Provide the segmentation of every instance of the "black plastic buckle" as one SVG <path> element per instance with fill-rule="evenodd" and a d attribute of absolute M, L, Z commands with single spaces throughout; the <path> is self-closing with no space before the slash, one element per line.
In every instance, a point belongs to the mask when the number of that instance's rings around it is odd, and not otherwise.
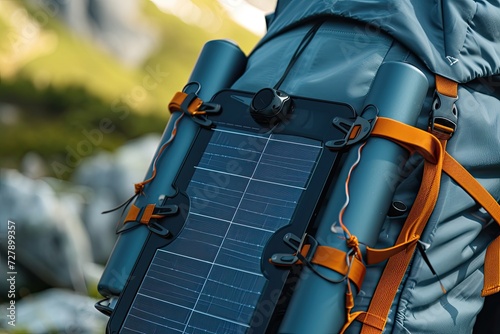
<path fill-rule="evenodd" d="M 283 241 L 295 251 L 293 254 L 287 253 L 279 253 L 273 254 L 270 260 L 273 264 L 280 265 L 292 265 L 296 263 L 300 258 L 295 254 L 300 253 L 307 238 L 310 244 L 310 248 L 307 253 L 304 257 L 306 261 L 310 262 L 315 253 L 318 246 L 318 242 L 311 236 L 306 233 L 305 232 L 301 239 L 292 233 L 288 233 L 283 237 Z"/>
<path fill-rule="evenodd" d="M 369 112 L 365 113 L 371 118 L 365 118 L 358 115 L 354 121 L 340 117 L 336 117 L 332 120 L 332 124 L 347 135 L 342 139 L 336 140 L 331 140 L 325 143 L 325 146 L 331 150 L 337 151 L 365 140 L 368 138 L 374 126 L 377 115 L 377 111 L 375 108 L 373 112 Z M 364 116 L 365 111 L 376 107 L 372 106 L 368 106 L 363 113 Z"/>
<path fill-rule="evenodd" d="M 429 122 L 429 131 L 438 138 L 447 140 L 450 139 L 456 130 L 458 119 L 458 111 L 456 105 L 457 97 L 455 97 L 444 95 L 436 91 L 436 95 L 433 104 Z"/>
<path fill-rule="evenodd" d="M 186 97 L 182 103 L 180 107 L 184 114 L 190 117 L 195 122 L 201 126 L 205 128 L 212 128 L 213 122 L 208 119 L 206 115 L 192 115 L 188 110 L 189 107 L 194 100 L 198 97 L 196 93 L 189 93 Z M 213 103 L 203 102 L 198 111 L 202 111 L 206 114 L 215 114 L 221 112 L 221 105 Z"/>

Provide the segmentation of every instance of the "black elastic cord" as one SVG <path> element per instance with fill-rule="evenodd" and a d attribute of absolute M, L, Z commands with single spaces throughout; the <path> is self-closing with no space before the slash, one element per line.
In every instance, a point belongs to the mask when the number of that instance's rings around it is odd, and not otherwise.
<path fill-rule="evenodd" d="M 318 30 L 325 20 L 323 19 L 313 25 L 309 31 L 305 35 L 298 46 L 288 65 L 280 79 L 273 88 L 278 90 L 279 88 L 302 53 L 313 38 Z"/>

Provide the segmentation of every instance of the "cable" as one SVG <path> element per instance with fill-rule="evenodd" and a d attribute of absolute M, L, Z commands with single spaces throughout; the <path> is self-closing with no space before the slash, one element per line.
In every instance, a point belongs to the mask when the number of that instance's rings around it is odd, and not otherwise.
<path fill-rule="evenodd" d="M 273 88 L 277 91 L 281 85 L 284 81 L 297 60 L 308 45 L 311 41 L 322 24 L 324 23 L 325 19 L 324 19 L 315 23 L 311 28 L 304 36 L 297 48 L 279 81 L 275 85 Z"/>

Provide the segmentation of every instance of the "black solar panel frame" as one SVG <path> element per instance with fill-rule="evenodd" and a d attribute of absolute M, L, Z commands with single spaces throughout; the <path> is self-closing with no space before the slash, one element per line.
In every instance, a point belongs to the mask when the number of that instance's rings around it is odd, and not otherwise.
<path fill-rule="evenodd" d="M 356 117 L 356 113 L 350 105 L 342 103 L 298 97 L 293 97 L 293 112 L 283 121 L 278 123 L 272 128 L 258 123 L 250 116 L 249 105 L 254 93 L 232 90 L 223 90 L 214 96 L 211 102 L 221 104 L 222 112 L 216 115 L 211 115 L 210 119 L 214 125 L 239 131 L 261 134 L 271 132 L 308 138 L 320 141 L 324 145 L 327 141 L 345 138 L 345 133 L 332 125 L 332 120 L 337 117 L 353 121 Z M 269 326 L 271 322 L 279 321 L 280 315 L 274 313 L 277 304 L 284 302 L 281 298 L 276 298 L 276 291 L 282 291 L 290 273 L 290 268 L 280 267 L 271 264 L 266 260 L 276 253 L 289 253 L 293 251 L 282 241 L 285 234 L 290 233 L 300 236 L 305 232 L 313 228 L 314 220 L 329 184 L 335 179 L 336 168 L 340 161 L 342 151 L 333 151 L 323 147 L 308 185 L 300 199 L 290 223 L 275 232 L 269 241 L 262 255 L 261 270 L 268 281 L 265 291 L 254 312 L 251 330 L 247 331 L 248 334 L 270 333 Z M 189 211 L 189 198 L 185 191 L 206 148 L 214 132 L 212 129 L 200 127 L 174 183 L 177 192 L 176 196 L 164 199 L 164 204 L 175 204 L 179 206 L 180 211 L 177 215 L 160 220 L 159 223 L 169 229 L 173 237 L 165 238 L 150 232 L 132 272 L 107 325 L 107 333 L 119 333 L 143 279 L 157 250 L 168 245 L 181 231 Z M 270 304 L 274 312 L 266 311 Z"/>

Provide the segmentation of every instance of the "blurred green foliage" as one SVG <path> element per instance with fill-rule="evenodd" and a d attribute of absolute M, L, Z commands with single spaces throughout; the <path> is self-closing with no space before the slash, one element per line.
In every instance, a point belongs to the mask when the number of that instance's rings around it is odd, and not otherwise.
<path fill-rule="evenodd" d="M 235 40 L 247 54 L 259 38 L 232 21 L 219 3 L 211 0 L 191 0 L 197 5 L 216 16 L 218 20 L 218 29 L 211 31 L 185 23 L 178 17 L 162 12 L 150 0 L 143 0 L 141 17 L 153 30 L 158 43 L 152 53 L 138 67 L 127 67 L 88 40 L 74 34 L 61 22 L 41 9 L 25 5 L 23 1 L 6 2 L 0 17 L 0 43 L 0 167 L 18 168 L 22 158 L 27 152 L 34 151 L 46 161 L 50 176 L 69 178 L 74 168 L 67 163 L 68 155 L 76 151 L 80 157 L 86 157 L 100 150 L 114 150 L 128 140 L 152 132 L 161 133 L 168 120 L 167 104 L 175 92 L 183 87 L 186 82 L 204 43 L 212 39 L 225 38 Z M 149 88 L 144 84 L 153 71 L 160 74 Z M 56 162 L 67 168 L 62 172 L 49 168 Z M 17 28 L 12 18 L 24 23 Z"/>
<path fill-rule="evenodd" d="M 16 80 L 0 82 L 0 101 L 14 105 L 17 114 L 15 124 L 0 124 L 0 154 L 4 167 L 16 167 L 24 154 L 30 151 L 36 152 L 47 160 L 48 164 L 52 161 L 59 161 L 63 162 L 70 149 L 77 150 L 80 142 L 91 142 L 91 152 L 85 151 L 85 156 L 94 153 L 98 150 L 112 150 L 120 146 L 127 140 L 151 132 L 161 132 L 168 120 L 167 112 L 139 113 L 123 103 L 120 113 L 114 112 L 110 103 L 90 93 L 83 87 L 74 85 L 57 87 L 50 85 L 44 88 L 36 88 L 32 81 L 26 78 L 17 78 Z M 64 173 L 64 177 L 69 177 L 71 173 Z"/>

